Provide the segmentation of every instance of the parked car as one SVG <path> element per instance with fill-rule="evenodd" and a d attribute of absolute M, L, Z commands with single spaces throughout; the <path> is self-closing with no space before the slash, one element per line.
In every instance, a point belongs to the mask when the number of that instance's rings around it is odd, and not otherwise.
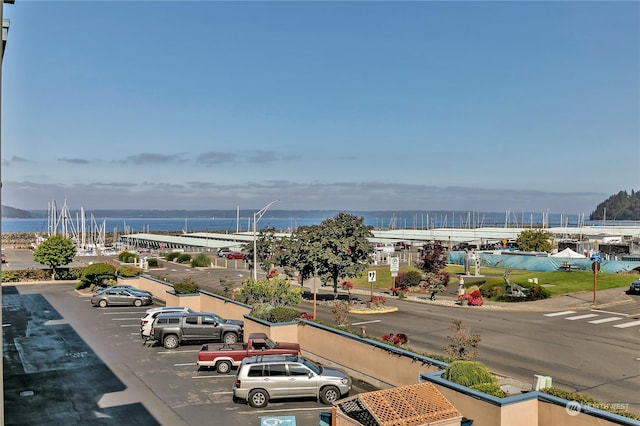
<path fill-rule="evenodd" d="M 629 290 L 628 288 L 627 294 L 640 294 L 640 279 L 633 281 L 630 285 Z"/>
<path fill-rule="evenodd" d="M 231 248 L 225 247 L 221 248 L 220 247 L 217 251 L 217 256 L 221 257 L 225 257 L 233 251 L 229 249 Z"/>
<path fill-rule="evenodd" d="M 116 285 L 110 286 L 104 289 L 99 290 L 100 293 L 100 291 L 104 291 L 110 289 L 123 289 L 133 291 L 139 293 L 147 294 L 151 296 L 152 296 L 150 291 L 139 289 L 131 285 L 123 284 L 118 284 Z"/>
<path fill-rule="evenodd" d="M 140 333 L 141 338 L 145 341 L 149 339 L 152 326 L 155 319 L 159 314 L 164 313 L 172 313 L 181 312 L 192 313 L 196 312 L 191 309 L 192 308 L 177 306 L 166 306 L 162 307 L 157 307 L 148 309 L 143 317 L 141 318 Z"/>
<path fill-rule="evenodd" d="M 159 342 L 167 349 L 176 349 L 181 343 L 196 342 L 212 342 L 221 341 L 230 344 L 236 343 L 242 340 L 244 330 L 242 321 L 236 320 L 226 320 L 214 314 L 205 312 L 197 313 L 167 313 L 159 314 L 154 321 L 150 333 L 150 339 Z"/>
<path fill-rule="evenodd" d="M 321 400 L 325 404 L 330 404 L 348 395 L 352 386 L 352 380 L 344 371 L 319 365 L 312 362 L 300 356 L 282 355 L 269 355 L 245 358 L 238 369 L 235 382 L 233 386 L 233 400 L 246 400 L 251 407 L 261 408 L 266 406 L 270 400 L 275 399 L 305 397 L 314 397 Z"/>
<path fill-rule="evenodd" d="M 243 253 L 233 252 L 230 253 L 226 255 L 227 259 L 243 259 L 244 257 Z"/>
<path fill-rule="evenodd" d="M 97 292 L 92 295 L 91 302 L 92 306 L 98 306 L 103 308 L 109 306 L 121 306 L 130 305 L 138 307 L 145 305 L 149 305 L 153 303 L 153 299 L 149 294 L 136 292 L 134 291 L 122 288 L 118 289 L 108 288 Z"/>
<path fill-rule="evenodd" d="M 272 340 L 264 333 L 252 333 L 248 336 L 247 343 L 238 343 L 234 345 L 224 344 L 207 344 L 203 345 L 198 353 L 197 363 L 198 367 L 214 367 L 218 373 L 225 374 L 229 372 L 232 367 L 238 367 L 245 358 L 258 355 L 300 355 L 300 347 L 298 343 L 280 342 L 276 342 Z"/>

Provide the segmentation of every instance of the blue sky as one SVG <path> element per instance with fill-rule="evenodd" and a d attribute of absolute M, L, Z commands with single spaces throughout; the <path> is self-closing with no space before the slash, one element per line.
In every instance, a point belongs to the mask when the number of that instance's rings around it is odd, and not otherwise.
<path fill-rule="evenodd" d="M 4 17 L 12 20 L 3 63 L 2 103 L 2 204 L 25 209 L 46 209 L 48 201 L 67 202 L 72 208 L 219 209 L 258 209 L 274 199 L 282 200 L 277 209 L 529 211 L 588 215 L 602 201 L 621 190 L 640 190 L 640 2 L 168 2 L 20 1 L 4 7 Z"/>

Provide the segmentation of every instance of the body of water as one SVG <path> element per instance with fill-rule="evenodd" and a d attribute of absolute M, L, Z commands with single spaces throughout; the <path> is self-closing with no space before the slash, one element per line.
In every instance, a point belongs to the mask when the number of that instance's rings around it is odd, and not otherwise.
<path fill-rule="evenodd" d="M 545 224 L 549 227 L 590 225 L 599 224 L 595 222 L 584 221 L 577 215 L 529 213 L 514 214 L 471 212 L 415 212 L 346 212 L 364 218 L 364 223 L 378 229 L 418 229 L 441 228 L 513 227 Z M 253 217 L 233 217 L 234 212 L 229 212 L 228 217 L 191 218 L 187 217 L 177 218 L 92 218 L 86 220 L 84 226 L 86 232 L 104 229 L 105 233 L 151 233 L 165 231 L 179 232 L 214 231 L 246 232 L 253 230 Z M 315 215 L 308 212 L 291 212 L 291 217 L 282 217 L 282 210 L 278 216 L 269 216 L 269 211 L 257 223 L 257 229 L 272 227 L 284 231 L 291 231 L 301 226 L 318 225 L 324 220 L 335 216 L 335 212 L 319 212 Z M 33 232 L 47 233 L 53 228 L 61 231 L 63 223 L 49 224 L 48 218 L 11 219 L 2 217 L 2 233 Z M 67 230 L 80 232 L 82 227 L 79 219 L 66 221 Z"/>

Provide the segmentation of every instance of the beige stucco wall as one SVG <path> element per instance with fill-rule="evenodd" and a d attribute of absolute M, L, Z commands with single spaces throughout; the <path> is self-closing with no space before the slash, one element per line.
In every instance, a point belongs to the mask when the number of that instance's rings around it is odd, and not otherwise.
<path fill-rule="evenodd" d="M 619 424 L 618 423 L 583 413 L 576 415 L 570 415 L 565 408 L 565 406 L 554 404 L 548 401 L 540 400 L 538 403 L 538 417 L 539 419 L 538 426 L 556 425 L 571 426 L 613 426 Z"/>
<path fill-rule="evenodd" d="M 408 385 L 417 383 L 420 374 L 439 370 L 434 366 L 424 365 L 420 362 L 415 362 L 412 358 L 400 356 L 396 353 L 380 348 L 371 345 L 364 340 L 359 340 L 337 333 L 330 332 L 310 324 L 302 323 L 298 328 L 298 337 L 300 345 L 304 354 L 317 361 L 338 366 L 346 370 L 352 377 L 364 380 L 378 387 L 383 388 Z"/>

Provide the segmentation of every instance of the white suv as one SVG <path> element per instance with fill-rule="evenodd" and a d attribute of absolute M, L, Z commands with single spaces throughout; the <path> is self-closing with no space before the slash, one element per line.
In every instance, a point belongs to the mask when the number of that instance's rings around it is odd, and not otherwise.
<path fill-rule="evenodd" d="M 192 309 L 187 307 L 173 306 L 165 307 L 159 307 L 148 309 L 143 317 L 141 318 L 140 333 L 141 338 L 145 341 L 149 339 L 152 326 L 154 320 L 159 314 L 164 313 L 184 312 L 191 313 L 195 313 Z"/>
<path fill-rule="evenodd" d="M 320 400 L 325 404 L 330 404 L 348 395 L 352 386 L 352 381 L 344 371 L 319 365 L 299 356 L 291 355 L 266 355 L 245 358 L 239 367 L 233 389 L 233 401 L 246 400 L 250 406 L 257 408 L 265 407 L 271 399 L 275 399 L 299 397 L 313 397 Z"/>

